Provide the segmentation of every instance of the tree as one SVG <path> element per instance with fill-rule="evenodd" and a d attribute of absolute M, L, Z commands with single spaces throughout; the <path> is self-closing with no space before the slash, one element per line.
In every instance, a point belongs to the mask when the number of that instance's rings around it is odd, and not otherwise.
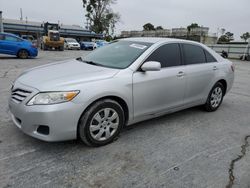
<path fill-rule="evenodd" d="M 158 26 L 154 29 L 157 30 L 163 30 L 164 28 L 162 26 Z"/>
<path fill-rule="evenodd" d="M 250 37 L 250 33 L 248 32 L 244 33 L 243 33 L 241 37 L 241 39 L 243 39 L 246 43 L 247 41 Z"/>
<path fill-rule="evenodd" d="M 234 40 L 234 34 L 230 32 L 227 32 L 219 38 L 218 42 L 221 43 L 226 43 L 231 41 Z"/>
<path fill-rule="evenodd" d="M 191 30 L 191 29 L 195 28 L 199 28 L 200 27 L 197 23 L 193 23 L 188 26 L 187 27 L 189 34 Z"/>
<path fill-rule="evenodd" d="M 120 20 L 120 15 L 117 13 L 113 12 L 111 5 L 116 3 L 116 0 L 82 0 L 83 4 L 83 7 L 87 13 L 85 15 L 88 21 L 89 21 L 90 27 L 89 29 L 95 32 L 96 33 L 102 33 L 106 36 L 111 36 L 114 32 L 115 26 Z"/>
<path fill-rule="evenodd" d="M 148 23 L 144 25 L 143 28 L 145 31 L 150 31 L 155 30 L 154 25 L 150 23 Z"/>

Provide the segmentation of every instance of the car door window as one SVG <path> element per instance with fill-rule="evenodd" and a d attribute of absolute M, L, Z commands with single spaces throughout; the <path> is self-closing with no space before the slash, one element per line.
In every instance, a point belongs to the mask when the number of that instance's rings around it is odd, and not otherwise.
<path fill-rule="evenodd" d="M 5 36 L 5 40 L 7 41 L 18 42 L 18 39 L 14 37 L 10 36 Z"/>
<path fill-rule="evenodd" d="M 206 50 L 204 50 L 206 57 L 206 62 L 208 63 L 217 62 L 217 60 Z"/>
<path fill-rule="evenodd" d="M 157 49 L 148 57 L 146 61 L 156 61 L 161 63 L 162 68 L 166 67 L 170 67 L 177 66 L 181 65 L 181 60 L 180 49 L 179 44 L 175 43 L 171 44 L 167 44 L 162 46 Z"/>
<path fill-rule="evenodd" d="M 184 56 L 184 60 L 186 65 L 197 64 L 207 63 L 206 62 L 206 58 L 203 48 L 199 46 L 190 44 L 183 44 L 182 47 L 183 45 Z"/>

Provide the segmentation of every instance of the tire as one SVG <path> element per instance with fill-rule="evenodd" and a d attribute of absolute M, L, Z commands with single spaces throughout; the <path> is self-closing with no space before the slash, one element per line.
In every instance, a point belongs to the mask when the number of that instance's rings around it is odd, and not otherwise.
<path fill-rule="evenodd" d="M 204 106 L 206 111 L 211 112 L 216 111 L 220 106 L 223 101 L 223 100 L 225 93 L 225 89 L 223 85 L 219 82 L 215 84 L 211 90 L 208 97 L 205 105 Z"/>
<path fill-rule="evenodd" d="M 59 49 L 59 51 L 64 51 L 64 46 L 60 46 Z"/>
<path fill-rule="evenodd" d="M 48 50 L 48 46 L 45 44 L 43 44 L 43 50 L 46 51 Z"/>
<path fill-rule="evenodd" d="M 97 147 L 99 146 L 103 146 L 110 143 L 114 141 L 114 140 L 119 134 L 123 126 L 125 121 L 123 108 L 122 108 L 120 104 L 115 101 L 108 99 L 104 99 L 106 100 L 101 100 L 97 102 L 90 106 L 80 119 L 78 127 L 78 135 L 79 137 L 86 145 L 91 146 Z"/>
<path fill-rule="evenodd" d="M 27 50 L 23 49 L 19 51 L 17 55 L 19 57 L 17 58 L 23 59 L 27 59 L 29 56 L 29 54 Z"/>

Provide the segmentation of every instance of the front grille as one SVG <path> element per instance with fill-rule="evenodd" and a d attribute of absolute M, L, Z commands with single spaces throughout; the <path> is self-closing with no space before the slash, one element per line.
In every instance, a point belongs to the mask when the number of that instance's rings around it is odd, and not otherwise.
<path fill-rule="evenodd" d="M 17 88 L 17 89 L 12 90 L 11 95 L 11 99 L 18 103 L 20 103 L 26 99 L 32 92 L 30 91 L 25 90 Z"/>

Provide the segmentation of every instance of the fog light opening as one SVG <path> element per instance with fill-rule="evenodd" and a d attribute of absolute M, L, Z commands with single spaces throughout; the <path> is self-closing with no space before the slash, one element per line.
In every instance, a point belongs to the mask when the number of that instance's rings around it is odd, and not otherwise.
<path fill-rule="evenodd" d="M 49 133 L 50 131 L 48 126 L 43 125 L 39 125 L 37 129 L 37 131 L 39 134 L 48 135 L 49 135 Z"/>

